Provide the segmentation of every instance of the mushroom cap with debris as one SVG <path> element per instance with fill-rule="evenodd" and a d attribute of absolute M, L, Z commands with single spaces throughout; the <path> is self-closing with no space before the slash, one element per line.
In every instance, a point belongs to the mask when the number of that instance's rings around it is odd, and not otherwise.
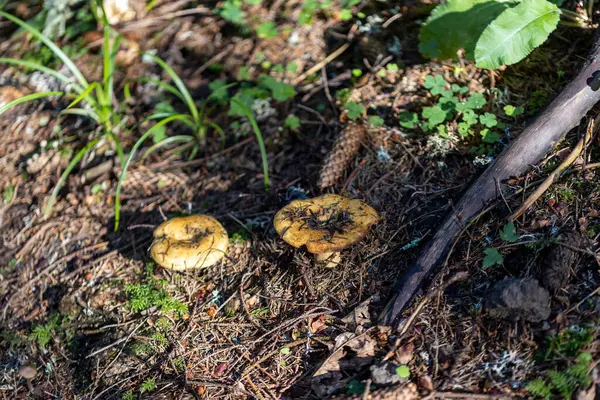
<path fill-rule="evenodd" d="M 328 194 L 310 199 L 293 201 L 280 210 L 274 217 L 274 227 L 283 240 L 295 247 L 306 246 L 307 251 L 314 254 L 337 252 L 361 240 L 368 232 L 371 226 L 379 221 L 379 215 L 376 210 L 359 200 L 350 199 L 334 194 Z"/>
<path fill-rule="evenodd" d="M 201 268 L 207 268 L 215 264 L 225 256 L 229 243 L 228 233 L 217 219 L 207 215 L 193 215 L 184 217 L 177 217 L 166 221 L 157 227 L 153 234 L 154 240 L 151 249 L 151 256 L 156 262 L 165 268 L 178 271 Z"/>

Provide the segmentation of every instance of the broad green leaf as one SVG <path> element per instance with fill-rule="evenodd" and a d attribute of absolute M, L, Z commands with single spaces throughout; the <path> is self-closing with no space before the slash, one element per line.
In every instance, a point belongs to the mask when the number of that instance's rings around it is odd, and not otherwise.
<path fill-rule="evenodd" d="M 368 120 L 371 125 L 376 126 L 376 127 L 381 126 L 384 124 L 384 120 L 380 117 L 378 116 L 370 116 Z"/>
<path fill-rule="evenodd" d="M 483 260 L 483 265 L 482 265 L 484 269 L 493 266 L 497 264 L 502 264 L 503 260 L 503 257 L 501 253 L 495 248 L 488 248 L 484 250 L 484 252 L 485 256 Z"/>
<path fill-rule="evenodd" d="M 515 242 L 519 239 L 519 235 L 516 234 L 516 229 L 514 224 L 515 223 L 511 221 L 504 226 L 502 231 L 500 231 L 500 236 L 502 240 L 509 242 Z"/>
<path fill-rule="evenodd" d="M 476 66 L 483 68 L 494 69 L 504 65 L 509 65 L 520 61 L 546 40 L 551 32 L 555 30 L 560 18 L 560 11 L 557 6 L 545 0 L 525 0 L 513 8 L 503 11 L 483 32 L 477 43 L 475 50 Z"/>
<path fill-rule="evenodd" d="M 489 24 L 493 21 L 505 10 L 516 5 L 517 0 L 449 0 L 444 4 L 437 6 L 433 11 L 421 30 L 419 50 L 425 57 L 447 59 L 456 57 L 458 50 L 464 49 L 467 58 L 473 59 L 476 45 L 481 35 Z"/>

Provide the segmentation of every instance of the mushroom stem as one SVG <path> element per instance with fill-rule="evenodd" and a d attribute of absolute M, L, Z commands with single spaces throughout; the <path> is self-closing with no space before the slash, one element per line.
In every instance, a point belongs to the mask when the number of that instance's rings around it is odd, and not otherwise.
<path fill-rule="evenodd" d="M 338 265 L 340 263 L 341 259 L 341 253 L 339 252 L 327 252 L 323 253 L 318 253 L 314 255 L 317 262 L 325 264 L 326 267 L 334 267 Z"/>

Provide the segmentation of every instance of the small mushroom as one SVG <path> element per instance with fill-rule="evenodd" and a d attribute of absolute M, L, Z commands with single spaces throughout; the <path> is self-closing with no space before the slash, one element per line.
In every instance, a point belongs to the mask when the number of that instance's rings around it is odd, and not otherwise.
<path fill-rule="evenodd" d="M 27 386 L 30 392 L 34 392 L 34 388 L 31 382 L 35 377 L 37 375 L 37 371 L 35 367 L 30 365 L 24 365 L 19 369 L 18 373 L 21 377 L 25 379 L 26 381 Z"/>
<path fill-rule="evenodd" d="M 376 210 L 361 201 L 347 198 L 334 194 L 327 194 L 312 199 L 292 201 L 278 212 L 274 218 L 274 227 L 283 240 L 297 248 L 305 245 L 308 252 L 315 254 L 315 258 L 321 262 L 326 261 L 328 266 L 339 264 L 341 250 L 361 240 L 368 232 L 371 226 L 379 221 L 379 216 Z"/>
<path fill-rule="evenodd" d="M 159 264 L 168 269 L 179 271 L 200 268 L 207 268 L 215 264 L 225 256 L 229 242 L 228 234 L 220 222 L 211 216 L 203 215 L 194 215 L 185 217 L 176 217 L 164 222 L 156 228 L 153 234 L 154 240 L 150 250 L 152 258 Z"/>

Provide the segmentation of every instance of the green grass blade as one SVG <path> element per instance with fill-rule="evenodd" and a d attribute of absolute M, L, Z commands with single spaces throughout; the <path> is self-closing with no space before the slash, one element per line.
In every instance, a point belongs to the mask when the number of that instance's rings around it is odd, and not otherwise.
<path fill-rule="evenodd" d="M 97 122 L 100 122 L 100 118 L 98 114 L 92 110 L 85 109 L 79 108 L 71 108 L 73 109 L 68 109 L 62 110 L 59 114 L 59 116 L 64 115 L 75 115 L 89 118 Z"/>
<path fill-rule="evenodd" d="M 26 68 L 33 69 L 54 77 L 63 82 L 68 84 L 72 84 L 73 88 L 77 93 L 81 93 L 83 90 L 83 88 L 72 81 L 74 80 L 52 69 L 35 62 L 28 61 L 10 58 L 0 58 L 0 63 L 4 63 L 8 64 L 15 65 Z"/>
<path fill-rule="evenodd" d="M 107 133 L 108 137 L 112 140 L 115 145 L 115 146 L 121 165 L 124 165 L 125 161 L 125 155 L 122 147 L 119 140 L 117 138 L 112 132 L 108 132 L 110 133 Z"/>
<path fill-rule="evenodd" d="M 115 199 L 115 226 L 114 230 L 117 231 L 120 223 L 120 197 L 123 183 L 126 177 L 126 172 L 136 152 L 146 139 L 148 139 L 151 135 L 155 133 L 156 129 L 169 123 L 173 121 L 182 118 L 178 115 L 166 118 L 152 126 L 147 132 L 142 135 L 134 145 L 131 150 L 127 159 L 122 166 L 122 171 L 117 184 Z"/>
<path fill-rule="evenodd" d="M 61 176 L 57 184 L 54 189 L 47 205 L 44 212 L 44 217 L 48 217 L 59 192 L 68 177 L 73 169 L 87 153 L 90 150 L 98 143 L 99 139 L 95 139 L 89 143 L 74 156 Z"/>
<path fill-rule="evenodd" d="M 269 179 L 268 162 L 266 150 L 262 134 L 251 112 L 244 104 L 239 101 L 235 99 L 231 99 L 231 102 L 236 104 L 242 111 L 244 115 L 248 118 L 252 127 L 258 142 L 261 154 L 263 169 L 265 191 L 268 191 L 269 187 Z"/>
<path fill-rule="evenodd" d="M 189 115 L 178 113 L 156 113 L 151 115 L 146 118 L 148 120 L 152 120 L 168 118 L 173 117 L 177 117 L 177 120 L 183 123 L 189 127 L 195 130 L 196 126 L 192 120 L 187 116 Z"/>
<path fill-rule="evenodd" d="M 36 93 L 30 94 L 14 100 L 6 104 L 0 108 L 0 115 L 12 108 L 20 104 L 30 101 L 36 100 L 41 98 L 55 96 L 64 94 L 62 92 L 55 91 L 51 92 L 46 92 Z"/>
<path fill-rule="evenodd" d="M 179 135 L 175 136 L 169 137 L 155 144 L 145 151 L 143 155 L 139 161 L 143 161 L 151 154 L 161 148 L 168 145 L 176 143 L 188 143 L 194 141 L 194 139 L 192 136 L 184 135 Z"/>
<path fill-rule="evenodd" d="M 153 54 L 147 53 L 158 64 L 164 69 L 171 78 L 182 95 L 185 103 L 190 111 L 193 118 L 194 122 L 199 125 L 200 123 L 199 113 L 195 103 L 192 98 L 187 88 L 184 83 L 181 79 L 171 67 L 161 59 Z"/>
<path fill-rule="evenodd" d="M 174 95 L 184 102 L 185 102 L 185 98 L 183 96 L 175 87 L 169 84 L 156 79 L 149 78 L 143 77 L 138 78 L 130 79 L 130 81 L 137 82 L 150 83 L 154 84 L 167 91 Z"/>
<path fill-rule="evenodd" d="M 68 109 L 73 107 L 83 100 L 87 97 L 88 97 L 91 92 L 98 86 L 98 82 L 93 82 L 67 106 Z"/>
<path fill-rule="evenodd" d="M 0 16 L 9 20 L 18 25 L 44 44 L 60 59 L 71 72 L 77 80 L 83 87 L 87 87 L 89 84 L 81 72 L 69 57 L 55 44 L 51 40 L 36 29 L 20 19 L 0 10 Z"/>

